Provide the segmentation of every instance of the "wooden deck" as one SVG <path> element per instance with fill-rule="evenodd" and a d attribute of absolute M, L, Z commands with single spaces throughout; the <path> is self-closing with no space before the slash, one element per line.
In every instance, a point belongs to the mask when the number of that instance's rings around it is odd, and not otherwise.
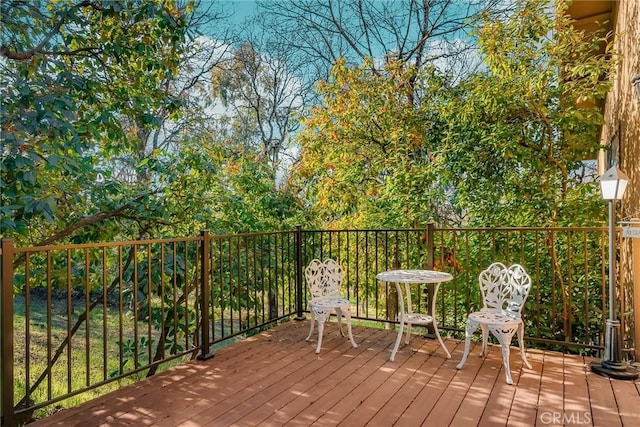
<path fill-rule="evenodd" d="M 315 355 L 315 342 L 305 342 L 309 320 L 301 322 L 291 321 L 276 328 L 217 351 L 215 357 L 205 362 L 196 361 L 159 374 L 149 379 L 39 421 L 30 426 L 226 426 L 230 425 L 293 426 L 363 426 L 465 426 L 482 425 L 537 426 L 555 425 L 640 426 L 640 382 L 613 380 L 590 373 L 588 358 L 552 352 L 529 350 L 528 357 L 534 369 L 523 367 L 518 351 L 511 351 L 511 364 L 514 386 L 505 384 L 500 348 L 491 346 L 487 359 L 478 358 L 478 348 L 474 349 L 463 369 L 459 371 L 454 368 L 462 356 L 463 342 L 444 340 L 453 356 L 448 361 L 435 341 L 415 335 L 408 346 L 401 346 L 394 362 L 388 361 L 396 334 L 390 330 L 380 330 L 358 326 L 353 329 L 359 348 L 353 349 L 346 338 L 338 337 L 335 321 L 327 325 L 321 354 Z"/>

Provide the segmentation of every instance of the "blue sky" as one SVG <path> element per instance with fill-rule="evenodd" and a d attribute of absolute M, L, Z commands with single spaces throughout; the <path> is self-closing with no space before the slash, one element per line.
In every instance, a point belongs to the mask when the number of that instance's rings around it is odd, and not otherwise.
<path fill-rule="evenodd" d="M 255 12 L 257 8 L 257 1 L 253 0 L 223 0 L 223 3 L 228 5 L 233 8 L 234 14 L 234 20 L 241 22 L 246 18 L 252 16 Z"/>
<path fill-rule="evenodd" d="M 241 24 L 247 18 L 252 16 L 256 11 L 258 2 L 255 0 L 219 0 L 215 1 L 209 0 L 202 0 L 200 4 L 205 5 L 215 3 L 222 6 L 226 11 L 234 13 L 232 18 L 231 18 L 234 24 Z"/>

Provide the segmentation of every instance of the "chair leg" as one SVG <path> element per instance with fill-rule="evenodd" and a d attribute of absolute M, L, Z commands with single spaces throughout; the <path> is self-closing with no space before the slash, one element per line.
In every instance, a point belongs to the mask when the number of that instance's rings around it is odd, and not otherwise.
<path fill-rule="evenodd" d="M 503 363 L 505 370 L 505 375 L 507 384 L 511 385 L 513 383 L 510 371 L 510 365 L 509 361 L 510 355 L 510 349 L 509 345 L 503 344 L 501 343 L 502 354 L 503 358 Z"/>
<path fill-rule="evenodd" d="M 345 336 L 342 328 L 342 319 L 343 313 L 341 308 L 340 307 L 336 307 L 335 310 L 337 316 L 337 320 L 340 336 L 344 337 Z"/>
<path fill-rule="evenodd" d="M 463 355 L 461 360 L 456 367 L 457 369 L 461 369 L 465 363 L 469 354 L 471 337 L 479 325 L 471 319 L 467 319 L 465 331 L 465 346 Z"/>
<path fill-rule="evenodd" d="M 481 357 L 485 357 L 487 355 L 487 351 L 488 337 L 489 333 L 488 326 L 485 324 L 481 324 L 482 338 Z"/>
<path fill-rule="evenodd" d="M 318 342 L 317 347 L 315 352 L 316 354 L 320 353 L 321 346 L 322 342 L 324 326 L 325 318 L 326 317 L 325 313 L 316 313 L 318 326 Z"/>
<path fill-rule="evenodd" d="M 310 310 L 311 315 L 310 324 L 310 330 L 308 335 L 306 339 L 306 341 L 309 341 L 313 333 L 314 328 L 314 324 L 316 320 L 316 318 L 315 313 L 313 309 Z"/>
<path fill-rule="evenodd" d="M 527 367 L 527 368 L 532 369 L 531 365 L 528 361 L 526 355 L 524 345 L 524 327 L 523 323 L 518 324 L 518 329 L 517 331 L 520 350 L 521 357 Z"/>
<path fill-rule="evenodd" d="M 499 331 L 492 328 L 491 331 L 497 338 L 501 346 L 502 353 L 503 359 L 503 363 L 505 370 L 505 375 L 507 384 L 511 385 L 513 383 L 510 370 L 510 347 L 511 341 L 515 332 L 517 328 L 512 330 L 506 330 L 501 327 Z"/>
<path fill-rule="evenodd" d="M 350 310 L 345 310 L 344 313 L 346 321 L 347 327 L 348 336 L 351 342 L 353 348 L 357 348 L 358 347 L 354 339 L 352 334 L 351 315 Z"/>

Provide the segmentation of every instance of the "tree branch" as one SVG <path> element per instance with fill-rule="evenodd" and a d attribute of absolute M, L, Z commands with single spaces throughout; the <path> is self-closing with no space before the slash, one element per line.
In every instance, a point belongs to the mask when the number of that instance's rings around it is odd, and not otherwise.
<path fill-rule="evenodd" d="M 108 212 L 102 212 L 86 217 L 66 228 L 42 240 L 33 246 L 45 246 L 69 236 L 78 229 L 110 218 L 123 216 L 123 213 L 128 209 L 132 207 L 132 202 L 141 201 L 147 194 L 143 194 L 134 199 L 129 201 L 123 205 L 116 209 Z M 25 257 L 25 253 L 23 253 L 13 261 L 14 268 L 17 268 L 21 264 Z"/>
<path fill-rule="evenodd" d="M 95 5 L 89 0 L 83 0 L 83 1 L 71 7 L 63 13 L 61 17 L 49 32 L 38 45 L 31 49 L 20 52 L 16 51 L 5 45 L 0 46 L 0 55 L 12 60 L 23 61 L 28 60 L 38 54 L 65 54 L 62 52 L 57 52 L 45 51 L 45 47 L 51 39 L 58 35 L 62 26 L 66 21 L 69 15 L 75 10 L 85 7 L 92 7 L 98 10 L 100 10 L 99 6 Z"/>

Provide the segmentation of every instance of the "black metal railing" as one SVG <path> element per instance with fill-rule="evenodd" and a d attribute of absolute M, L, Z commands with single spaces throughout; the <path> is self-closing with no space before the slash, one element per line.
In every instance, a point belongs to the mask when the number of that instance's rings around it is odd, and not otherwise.
<path fill-rule="evenodd" d="M 439 229 L 430 225 L 421 229 L 365 230 L 297 230 L 283 232 L 212 235 L 204 230 L 199 237 L 94 244 L 15 248 L 11 239 L 2 239 L 2 349 L 2 413 L 8 426 L 34 411 L 80 393 L 127 379 L 153 375 L 163 363 L 197 357 L 204 360 L 212 356 L 216 346 L 266 328 L 279 321 L 303 317 L 309 299 L 301 271 L 313 259 L 336 258 L 345 268 L 345 293 L 353 303 L 354 317 L 375 325 L 396 323 L 397 299 L 395 289 L 375 279 L 378 272 L 399 268 L 425 268 L 451 272 L 455 279 L 440 288 L 436 308 L 440 329 L 461 339 L 467 314 L 481 305 L 476 277 L 490 262 L 521 263 L 533 278 L 533 286 L 524 311 L 527 338 L 534 346 L 598 354 L 602 347 L 607 279 L 606 228 L 567 228 Z M 426 311 L 428 295 L 421 299 L 417 294 L 415 300 Z M 627 347 L 634 346 L 626 336 Z"/>
<path fill-rule="evenodd" d="M 428 227 L 424 229 L 400 230 L 337 230 L 305 231 L 302 251 L 304 264 L 312 258 L 334 257 L 345 267 L 347 294 L 354 303 L 355 318 L 393 323 L 395 319 L 397 306 L 395 289 L 384 283 L 378 283 L 375 278 L 377 272 L 398 268 L 431 268 L 452 273 L 454 280 L 442 286 L 438 295 L 437 314 L 440 328 L 462 338 L 467 314 L 481 305 L 477 281 L 478 274 L 493 261 L 522 264 L 532 277 L 534 285 L 525 308 L 525 318 L 529 340 L 553 349 L 569 348 L 595 354 L 601 349 L 604 330 L 603 314 L 607 292 L 607 262 L 606 229 L 598 227 L 563 228 L 495 228 L 439 229 Z M 425 311 L 428 306 L 425 299 L 415 298 Z M 631 316 L 624 316 L 620 319 L 625 326 L 631 322 Z M 634 348 L 629 334 L 626 339 L 627 348 Z"/>

